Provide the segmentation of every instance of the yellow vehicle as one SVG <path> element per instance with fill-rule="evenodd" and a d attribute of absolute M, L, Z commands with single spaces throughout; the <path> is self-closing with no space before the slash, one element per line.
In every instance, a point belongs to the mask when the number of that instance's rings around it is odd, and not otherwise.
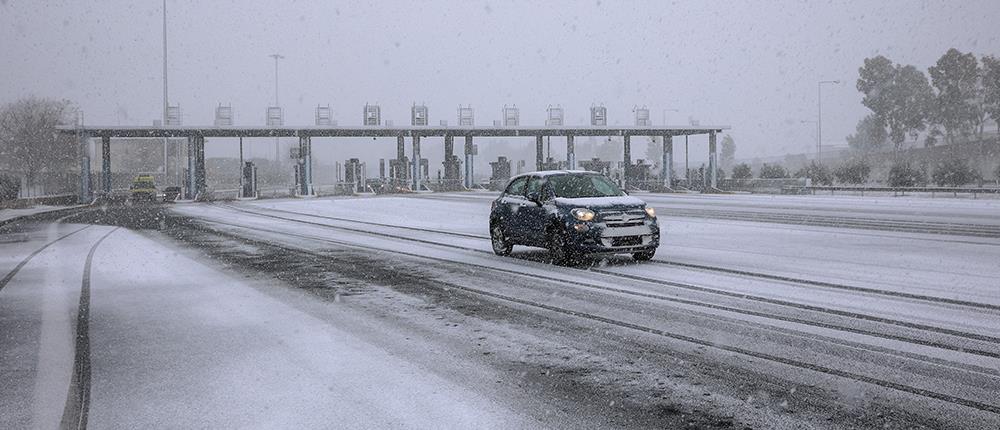
<path fill-rule="evenodd" d="M 156 200 L 158 194 L 155 185 L 153 176 L 149 175 L 138 175 L 133 181 L 130 187 L 130 198 L 134 201 L 147 201 L 152 202 Z"/>

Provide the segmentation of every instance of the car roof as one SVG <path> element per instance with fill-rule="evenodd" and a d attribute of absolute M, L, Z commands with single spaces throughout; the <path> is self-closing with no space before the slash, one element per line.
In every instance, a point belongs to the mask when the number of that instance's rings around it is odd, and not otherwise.
<path fill-rule="evenodd" d="M 523 173 L 512 178 L 510 180 L 516 179 L 522 177 L 529 177 L 533 176 L 544 177 L 568 174 L 591 174 L 598 175 L 601 173 L 592 171 L 582 170 L 547 170 L 543 171 L 538 171 Z"/>

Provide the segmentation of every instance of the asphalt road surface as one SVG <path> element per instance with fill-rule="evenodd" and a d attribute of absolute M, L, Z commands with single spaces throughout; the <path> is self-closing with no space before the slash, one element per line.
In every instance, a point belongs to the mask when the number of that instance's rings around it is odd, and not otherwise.
<path fill-rule="evenodd" d="M 552 266 L 544 251 L 518 247 L 507 259 L 490 253 L 486 222 L 491 194 L 463 193 L 404 197 L 332 198 L 163 206 L 93 207 L 6 224 L 0 234 L 0 428 L 189 428 L 963 428 L 996 429 L 1000 423 L 1000 277 L 999 202 L 944 199 L 722 196 L 644 196 L 660 213 L 664 241 L 653 261 L 636 265 L 629 257 L 595 259 L 577 267 Z"/>

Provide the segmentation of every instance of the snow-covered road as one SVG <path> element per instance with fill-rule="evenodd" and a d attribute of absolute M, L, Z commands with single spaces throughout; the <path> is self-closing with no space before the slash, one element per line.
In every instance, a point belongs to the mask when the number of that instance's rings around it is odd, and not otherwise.
<path fill-rule="evenodd" d="M 664 239 L 654 261 L 636 264 L 627 256 L 597 260 L 583 268 L 549 265 L 545 251 L 518 247 L 509 259 L 491 254 L 486 225 L 491 195 L 482 192 L 393 197 L 316 199 L 177 205 L 166 218 L 155 209 L 130 228 L 115 228 L 114 214 L 100 213 L 4 234 L 9 244 L 0 249 L 0 273 L 9 274 L 0 290 L 5 391 L 0 427 L 49 426 L 65 419 L 78 367 L 80 291 L 88 291 L 89 421 L 95 427 L 361 427 L 743 428 L 780 427 L 847 428 L 889 427 L 996 428 L 1000 418 L 1000 240 L 989 235 L 928 233 L 883 228 L 897 222 L 994 226 L 998 207 L 993 201 L 829 197 L 689 196 L 642 195 L 660 212 Z M 875 225 L 840 224 L 827 225 L 832 219 L 875 219 Z M 795 215 L 795 220 L 773 219 L 774 212 Z M 718 213 L 742 212 L 740 219 L 727 219 Z"/>

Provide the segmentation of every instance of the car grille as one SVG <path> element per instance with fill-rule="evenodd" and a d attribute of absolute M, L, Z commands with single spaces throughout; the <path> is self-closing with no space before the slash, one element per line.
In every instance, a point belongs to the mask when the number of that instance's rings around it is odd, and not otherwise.
<path fill-rule="evenodd" d="M 604 211 L 600 212 L 600 220 L 606 223 L 607 226 L 612 227 L 616 227 L 642 225 L 646 217 L 645 211 L 641 209 L 631 209 L 633 210 L 621 211 Z"/>
<path fill-rule="evenodd" d="M 642 245 L 642 236 L 626 236 L 624 237 L 617 237 L 612 239 L 612 245 L 610 246 L 616 247 L 631 246 L 635 246 Z"/>

